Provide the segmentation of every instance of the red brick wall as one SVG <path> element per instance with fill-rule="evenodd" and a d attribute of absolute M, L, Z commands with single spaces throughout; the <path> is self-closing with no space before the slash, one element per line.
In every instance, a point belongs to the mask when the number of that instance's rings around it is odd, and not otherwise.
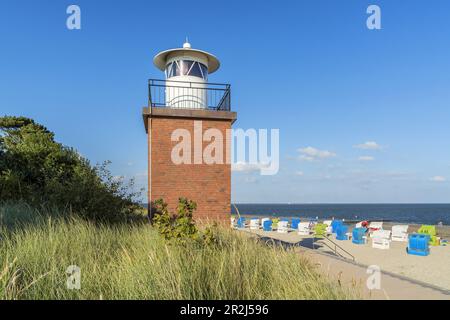
<path fill-rule="evenodd" d="M 179 197 L 186 197 L 197 202 L 197 209 L 193 217 L 198 221 L 205 219 L 228 223 L 230 214 L 231 188 L 231 164 L 193 164 L 194 154 L 194 119 L 164 118 L 148 118 L 149 137 L 149 198 L 151 202 L 162 197 L 168 203 L 171 212 L 175 212 Z M 171 142 L 172 131 L 179 128 L 186 129 L 190 132 L 192 141 L 191 164 L 174 164 L 171 159 L 172 148 L 179 142 Z M 220 130 L 226 138 L 226 130 L 231 128 L 231 120 L 202 120 L 202 127 L 203 132 L 210 128 L 215 128 Z M 227 145 L 224 140 L 223 146 L 224 163 Z M 203 148 L 207 146 L 211 142 L 203 142 Z"/>

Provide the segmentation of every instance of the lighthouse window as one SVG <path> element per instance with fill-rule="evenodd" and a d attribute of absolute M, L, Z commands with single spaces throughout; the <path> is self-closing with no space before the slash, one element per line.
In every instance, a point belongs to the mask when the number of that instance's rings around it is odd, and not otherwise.
<path fill-rule="evenodd" d="M 180 69 L 180 75 L 188 75 L 189 70 L 193 62 L 194 61 L 180 60 L 182 61 L 177 61 L 178 65 Z"/>
<path fill-rule="evenodd" d="M 193 63 L 190 70 L 188 74 L 191 76 L 194 76 L 198 77 L 203 78 L 202 73 L 200 67 L 198 63 Z"/>
<path fill-rule="evenodd" d="M 166 77 L 169 78 L 176 76 L 187 75 L 198 77 L 207 80 L 207 67 L 201 63 L 195 61 L 187 60 L 179 60 L 168 64 L 166 67 Z"/>

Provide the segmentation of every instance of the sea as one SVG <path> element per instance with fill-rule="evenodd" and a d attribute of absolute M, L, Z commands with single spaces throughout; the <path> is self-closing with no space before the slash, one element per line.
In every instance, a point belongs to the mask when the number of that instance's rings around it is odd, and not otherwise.
<path fill-rule="evenodd" d="M 366 220 L 371 221 L 375 221 L 395 222 L 413 224 L 428 224 L 435 225 L 441 223 L 445 225 L 450 225 L 450 204 L 257 204 L 244 203 L 240 204 L 235 204 L 241 215 L 251 215 L 257 217 L 301 217 L 311 219 L 344 219 L 347 221 L 362 221 Z M 232 204 L 232 213 L 236 215 L 236 210 Z"/>

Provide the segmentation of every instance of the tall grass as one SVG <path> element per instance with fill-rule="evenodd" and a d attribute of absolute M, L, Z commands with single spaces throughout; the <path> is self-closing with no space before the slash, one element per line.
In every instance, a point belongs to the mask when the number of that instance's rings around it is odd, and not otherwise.
<path fill-rule="evenodd" d="M 151 226 L 143 224 L 106 226 L 97 225 L 75 218 L 63 219 L 56 214 L 44 216 L 37 211 L 24 207 L 2 206 L 0 210 L 0 216 L 3 222 L 0 231 L 0 299 L 342 299 L 354 297 L 354 293 L 343 288 L 315 272 L 312 266 L 298 254 L 280 249 L 265 247 L 236 232 L 225 230 L 219 232 L 220 244 L 213 246 L 200 246 L 192 244 L 182 247 L 166 243 Z M 81 290 L 69 290 L 66 285 L 67 277 L 66 270 L 71 264 L 81 267 Z M 11 227 L 11 217 L 5 218 L 18 211 L 25 210 L 20 216 L 33 215 L 32 222 L 21 222 Z M 9 220 L 9 226 L 5 226 L 5 220 Z"/>

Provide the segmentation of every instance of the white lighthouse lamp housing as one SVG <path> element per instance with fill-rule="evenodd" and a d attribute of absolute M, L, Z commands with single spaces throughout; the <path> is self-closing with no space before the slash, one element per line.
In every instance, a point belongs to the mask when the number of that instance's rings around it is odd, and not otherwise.
<path fill-rule="evenodd" d="M 220 63 L 218 59 L 213 55 L 204 51 L 191 48 L 191 44 L 186 41 L 181 48 L 172 49 L 160 52 L 155 56 L 153 61 L 155 66 L 160 70 L 165 72 L 166 80 L 166 86 L 165 95 L 167 107 L 193 109 L 203 109 L 208 108 L 207 101 L 207 89 L 206 84 L 208 79 L 208 75 L 218 70 Z"/>

